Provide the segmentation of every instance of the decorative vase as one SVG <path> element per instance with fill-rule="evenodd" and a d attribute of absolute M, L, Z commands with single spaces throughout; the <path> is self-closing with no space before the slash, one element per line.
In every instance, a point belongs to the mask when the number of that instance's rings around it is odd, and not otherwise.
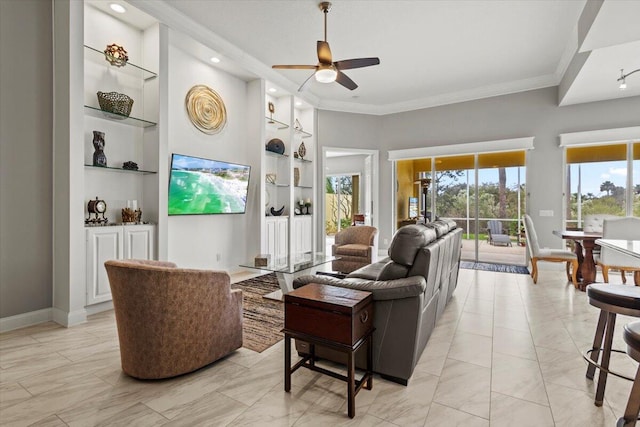
<path fill-rule="evenodd" d="M 302 142 L 299 147 L 298 149 L 298 153 L 301 159 L 303 159 L 306 155 L 306 148 L 304 144 L 304 142 Z"/>
<path fill-rule="evenodd" d="M 93 165 L 96 166 L 107 167 L 107 159 L 104 150 L 105 143 L 104 136 L 105 136 L 104 132 L 97 131 L 93 130 L 93 144 L 94 148 L 93 159 Z"/>
<path fill-rule="evenodd" d="M 295 167 L 294 170 L 294 186 L 299 186 L 300 178 L 300 172 L 299 168 Z"/>

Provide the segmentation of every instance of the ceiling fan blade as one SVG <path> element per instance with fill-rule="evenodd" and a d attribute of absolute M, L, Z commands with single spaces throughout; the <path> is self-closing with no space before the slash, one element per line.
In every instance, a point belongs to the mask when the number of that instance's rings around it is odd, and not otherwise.
<path fill-rule="evenodd" d="M 371 66 L 380 64 L 379 58 L 375 57 L 369 58 L 361 58 L 345 60 L 335 62 L 334 64 L 339 70 L 343 70 L 359 68 Z"/>
<path fill-rule="evenodd" d="M 353 90 L 357 88 L 358 86 L 356 83 L 343 73 L 342 72 L 338 70 L 336 81 L 336 82 L 340 84 L 348 89 Z"/>
<path fill-rule="evenodd" d="M 319 62 L 323 64 L 332 64 L 332 58 L 331 51 L 329 45 L 326 41 L 317 41 L 317 53 Z"/>
<path fill-rule="evenodd" d="M 298 92 L 301 92 L 305 90 L 307 84 L 315 74 L 315 72 L 308 77 L 298 89 Z"/>
<path fill-rule="evenodd" d="M 273 65 L 272 68 L 275 69 L 315 69 L 318 67 L 314 65 Z"/>

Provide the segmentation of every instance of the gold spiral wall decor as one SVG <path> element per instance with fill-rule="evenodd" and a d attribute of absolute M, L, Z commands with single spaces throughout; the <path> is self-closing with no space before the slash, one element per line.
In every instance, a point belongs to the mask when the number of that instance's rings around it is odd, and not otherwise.
<path fill-rule="evenodd" d="M 190 120 L 195 127 L 202 132 L 210 135 L 218 133 L 225 127 L 227 119 L 226 110 L 223 100 L 217 92 L 205 85 L 196 85 L 189 90 L 185 98 L 185 106 Z"/>

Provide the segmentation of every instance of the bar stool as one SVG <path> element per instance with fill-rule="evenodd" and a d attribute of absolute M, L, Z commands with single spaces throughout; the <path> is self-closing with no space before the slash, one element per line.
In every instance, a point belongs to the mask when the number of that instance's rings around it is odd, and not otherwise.
<path fill-rule="evenodd" d="M 634 379 L 609 370 L 611 351 L 624 353 L 624 351 L 612 349 L 612 344 L 615 324 L 616 314 L 640 317 L 640 287 L 621 285 L 599 284 L 592 284 L 587 287 L 587 294 L 590 304 L 601 309 L 592 347 L 583 356 L 588 363 L 586 376 L 589 380 L 594 378 L 596 367 L 600 370 L 594 402 L 595 406 L 602 406 L 608 373 L 632 381 Z M 601 364 L 597 363 L 602 350 Z"/>
<path fill-rule="evenodd" d="M 625 410 L 624 417 L 618 419 L 616 427 L 635 427 L 640 409 L 640 367 L 639 365 L 635 378 L 633 386 L 631 390 L 628 402 Z M 639 363 L 640 361 L 640 321 L 636 321 L 625 325 L 623 335 L 624 340 L 627 344 L 627 354 Z"/>

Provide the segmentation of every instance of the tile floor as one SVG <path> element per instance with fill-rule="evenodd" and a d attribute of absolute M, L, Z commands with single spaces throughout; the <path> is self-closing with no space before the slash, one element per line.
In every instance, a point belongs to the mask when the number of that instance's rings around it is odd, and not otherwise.
<path fill-rule="evenodd" d="M 357 397 L 356 418 L 346 417 L 345 383 L 305 370 L 293 374 L 291 394 L 283 393 L 283 342 L 260 354 L 244 349 L 204 369 L 175 379 L 159 381 L 137 381 L 122 374 L 120 367 L 117 335 L 112 311 L 92 316 L 87 323 L 68 329 L 47 323 L 0 335 L 0 426 L 196 425 L 213 426 L 331 426 L 344 425 L 379 426 L 614 426 L 626 403 L 631 384 L 613 377 L 609 379 L 604 407 L 593 406 L 594 384 L 584 378 L 585 366 L 579 352 L 590 344 L 598 312 L 588 305 L 585 294 L 568 285 L 560 271 L 541 271 L 538 285 L 533 285 L 529 276 L 461 269 L 458 288 L 435 330 L 407 387 L 375 377 L 373 391 L 363 390 Z M 634 374 L 637 365 L 623 354 L 613 360 L 619 370 Z M 624 349 L 619 330 L 631 318 L 619 318 L 616 347 Z"/>

